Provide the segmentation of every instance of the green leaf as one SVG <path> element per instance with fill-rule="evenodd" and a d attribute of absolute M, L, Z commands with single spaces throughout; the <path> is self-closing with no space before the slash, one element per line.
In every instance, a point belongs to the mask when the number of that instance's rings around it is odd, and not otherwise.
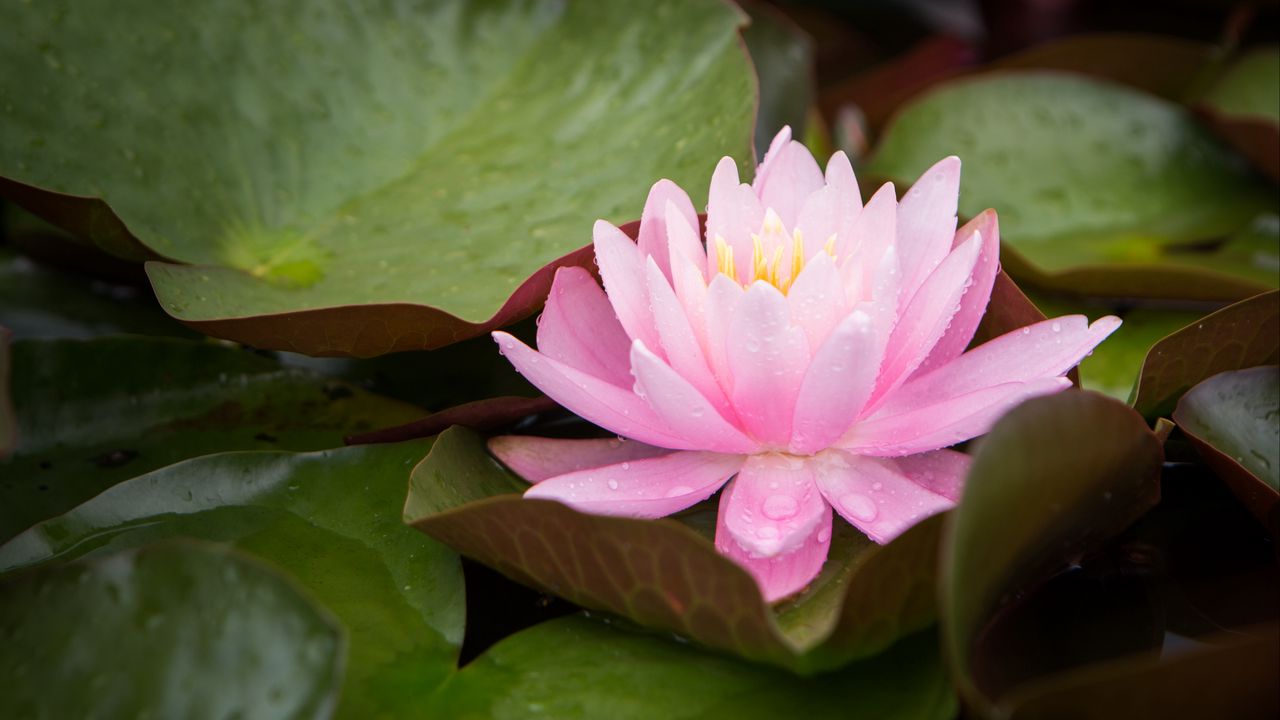
<path fill-rule="evenodd" d="M 88 338 L 109 334 L 130 334 L 195 337 L 192 333 L 164 313 L 147 291 L 131 286 L 94 281 L 49 269 L 0 247 L 0 324 L 10 328 L 18 339 L 37 338 Z"/>
<path fill-rule="evenodd" d="M 905 107 L 885 135 L 868 170 L 899 182 L 910 182 L 940 158 L 955 153 L 965 162 L 960 202 L 961 215 L 972 216 L 992 206 L 1000 213 L 1004 265 L 1014 276 L 1081 293 L 1202 299 L 1237 299 L 1275 287 L 1276 282 L 1198 266 L 1189 244 L 1223 237 L 1244 225 L 1260 211 L 1275 208 L 1274 197 L 1237 157 L 1217 144 L 1181 107 L 1143 93 L 1080 76 L 1054 72 L 1006 71 L 946 83 Z"/>
<path fill-rule="evenodd" d="M 1220 373 L 1202 381 L 1181 397 L 1172 418 L 1194 442 L 1206 461 L 1252 511 L 1265 523 L 1280 500 L 1280 368 L 1274 365 Z"/>
<path fill-rule="evenodd" d="M 809 111 L 815 100 L 815 66 L 813 42 L 809 36 L 780 10 L 762 1 L 742 3 L 750 18 L 750 23 L 742 33 L 758 79 L 760 97 L 754 136 L 756 156 L 762 159 L 776 133 L 784 126 L 791 126 L 793 138 L 799 140 L 805 137 Z"/>
<path fill-rule="evenodd" d="M 286 369 L 274 360 L 240 348 L 162 338 L 110 337 L 89 340 L 36 340 L 15 342 L 12 349 L 12 387 L 19 441 L 13 457 L 0 465 L 0 542 L 35 522 L 66 510 L 122 480 L 186 458 L 225 450 L 246 449 L 312 450 L 340 446 L 346 434 L 402 423 L 422 415 L 416 407 L 368 394 L 354 386 L 295 369 Z"/>
<path fill-rule="evenodd" d="M 0 49 L 0 106 L 0 174 L 16 182 L 23 205 L 69 227 L 102 208 L 73 198 L 101 198 L 120 220 L 96 222 L 93 241 L 132 258 L 147 255 L 118 241 L 123 227 L 154 256 L 191 265 L 152 262 L 147 271 L 166 311 L 205 332 L 263 347 L 316 354 L 361 356 L 441 346 L 526 316 L 544 300 L 555 262 L 588 263 L 589 254 L 572 252 L 588 243 L 594 219 L 634 220 L 653 181 L 665 176 L 687 188 L 700 205 L 715 161 L 728 153 L 749 166 L 756 88 L 738 31 L 744 19 L 738 9 L 717 0 L 632 3 L 390 2 L 317 6 L 298 0 L 254 6 L 215 3 L 196 9 L 136 0 L 3 5 L 0 21 L 13 40 Z M 56 193 L 44 209 L 35 207 L 33 187 Z"/>
<path fill-rule="evenodd" d="M 467 720 L 541 717 L 556 718 L 669 718 L 676 720 L 727 718 L 774 720 L 786 717 L 823 718 L 934 719 L 953 718 L 958 708 L 936 650 L 935 638 L 928 632 L 905 640 L 884 654 L 821 677 L 805 678 L 709 653 L 659 637 L 620 630 L 598 620 L 572 617 L 544 623 L 507 638 L 462 670 L 438 695 L 431 708 L 435 716 Z"/>
<path fill-rule="evenodd" d="M 974 641 L 1000 605 L 1017 592 L 1067 565 L 1071 557 L 1076 557 L 1121 531 L 1158 500 L 1158 476 L 1162 460 L 1161 444 L 1136 412 L 1117 402 L 1092 393 L 1072 391 L 1029 401 L 1006 414 L 979 444 L 960 504 L 952 513 L 942 553 L 940 605 L 945 646 L 963 696 L 977 708 L 989 710 L 1000 700 L 974 679 Z"/>
<path fill-rule="evenodd" d="M 1155 344 L 1144 359 L 1132 405 L 1147 418 L 1169 415 L 1181 395 L 1198 383 L 1221 372 L 1277 363 L 1280 359 L 1280 292 L 1270 292 L 1229 306 L 1179 330 Z"/>
<path fill-rule="evenodd" d="M 314 453 L 234 452 L 197 458 L 121 483 L 66 513 L 37 525 L 0 547 L 0 572 L 176 537 L 192 537 L 228 543 L 285 569 L 340 621 L 349 638 L 348 662 L 338 712 L 342 717 L 401 717 L 411 714 L 454 669 L 464 624 L 463 581 L 456 555 L 401 524 L 400 515 L 407 473 L 430 445 L 419 443 L 355 447 Z"/>
<path fill-rule="evenodd" d="M 1067 71 L 1110 81 L 1133 88 L 1176 102 L 1184 100 L 1211 65 L 1217 51 L 1212 44 L 1156 34 L 1106 32 L 1095 34 L 1076 34 L 1049 41 L 1000 59 L 993 64 L 995 68 Z M 1134 62 L 1134 58 L 1142 58 L 1143 62 Z"/>
<path fill-rule="evenodd" d="M 11 347 L 12 331 L 0 325 L 0 462 L 6 459 L 13 453 L 17 439 L 17 421 L 13 407 L 10 378 L 11 374 Z"/>
<path fill-rule="evenodd" d="M 708 646 L 805 673 L 822 671 L 882 651 L 902 636 L 928 626 L 934 618 L 934 566 L 941 517 L 922 522 L 887 546 L 877 546 L 855 531 L 841 531 L 832 537 L 831 561 L 803 595 L 773 611 L 763 600 L 753 579 L 741 567 L 719 554 L 705 534 L 672 519 L 652 521 L 583 514 L 558 503 L 523 499 L 520 494 L 528 486 L 504 470 L 488 455 L 483 440 L 472 432 L 457 427 L 439 435 L 430 455 L 413 471 L 404 520 L 444 543 L 522 583 L 565 597 L 582 606 L 625 616 L 643 625 L 675 632 Z"/>
<path fill-rule="evenodd" d="M 0 585 L 0 694 L 9 717 L 311 718 L 327 718 L 336 702 L 345 651 L 343 633 L 332 617 L 275 570 L 227 549 L 192 543 L 167 543 L 7 577 Z"/>
<path fill-rule="evenodd" d="M 1273 124 L 1280 125 L 1280 46 L 1270 46 L 1256 49 L 1244 55 L 1230 66 L 1205 94 L 1203 101 L 1221 113 L 1239 116 L 1255 116 L 1269 121 Z"/>

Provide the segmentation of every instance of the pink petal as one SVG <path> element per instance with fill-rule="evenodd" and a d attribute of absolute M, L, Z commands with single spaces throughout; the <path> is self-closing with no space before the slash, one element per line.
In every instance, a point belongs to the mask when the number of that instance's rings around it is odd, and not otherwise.
<path fill-rule="evenodd" d="M 796 226 L 803 234 L 807 259 L 822 251 L 829 238 L 835 236 L 838 240 L 840 231 L 852 223 L 861 210 L 862 204 L 857 182 L 847 156 L 842 152 L 837 152 L 828 162 L 825 181 L 826 185 L 810 195 L 801 207 Z"/>
<path fill-rule="evenodd" d="M 940 161 L 927 170 L 905 194 L 899 206 L 898 221 L 898 251 L 903 270 L 904 301 L 909 301 L 915 291 L 944 259 L 951 250 L 956 228 L 961 164 L 958 158 L 951 156 Z"/>
<path fill-rule="evenodd" d="M 621 462 L 617 464 L 569 473 L 544 480 L 526 491 L 524 498 L 557 501 L 583 512 L 640 518 L 658 518 L 680 511 L 708 498 L 742 466 L 743 459 L 737 456 L 703 452 L 677 452 L 658 457 Z"/>
<path fill-rule="evenodd" d="M 698 223 L 696 215 L 690 221 L 676 204 L 668 203 L 665 212 L 665 218 L 668 243 L 667 256 L 672 272 L 666 275 L 675 284 L 674 267 L 679 263 L 690 263 L 696 268 L 699 279 L 705 284 L 707 276 L 706 271 L 706 253 L 702 241 L 698 235 Z"/>
<path fill-rule="evenodd" d="M 808 368 L 799 392 L 795 409 L 793 434 L 790 445 L 792 451 L 801 454 L 811 454 L 828 447 L 846 431 L 857 418 L 874 387 L 883 349 L 883 340 L 879 337 L 871 317 L 859 310 L 845 319 L 818 350 Z"/>
<path fill-rule="evenodd" d="M 826 167 L 825 180 L 827 186 L 833 188 L 842 206 L 842 214 L 851 217 L 855 216 L 862 206 L 861 194 L 854 171 L 848 158 L 844 151 L 838 151 L 831 156 Z"/>
<path fill-rule="evenodd" d="M 819 346 L 845 314 L 846 299 L 839 272 L 830 256 L 824 252 L 819 252 L 806 265 L 787 293 L 787 301 L 790 308 L 792 323 L 802 328 L 812 349 Z"/>
<path fill-rule="evenodd" d="M 847 221 L 838 236 L 837 257 L 842 267 L 852 275 L 846 278 L 846 283 L 852 283 L 861 289 L 859 297 L 865 298 L 874 280 L 876 271 L 886 251 L 894 246 L 897 222 L 897 202 L 892 183 L 886 183 L 873 196 L 862 210 L 851 220 Z"/>
<path fill-rule="evenodd" d="M 936 494 L 955 502 L 959 502 L 964 482 L 972 462 L 972 458 L 964 453 L 943 449 L 930 452 L 896 458 L 897 469 L 913 482 Z"/>
<path fill-rule="evenodd" d="M 738 309 L 745 292 L 737 282 L 721 274 L 713 277 L 706 294 L 705 318 L 707 358 L 723 390 L 728 394 L 732 393 L 733 383 L 729 365 L 728 354 L 729 330 L 732 319 L 736 317 Z"/>
<path fill-rule="evenodd" d="M 763 207 L 767 209 L 772 208 L 782 220 L 786 228 L 795 228 L 800 211 L 809 196 L 825 186 L 825 181 L 820 167 L 807 148 L 799 142 L 791 141 L 784 144 L 766 158 L 766 163 L 761 165 L 752 186 Z"/>
<path fill-rule="evenodd" d="M 889 341 L 876 390 L 872 399 L 873 405 L 905 380 L 924 359 L 945 331 L 958 306 L 982 246 L 980 237 L 975 236 L 951 253 L 927 280 L 901 313 Z"/>
<path fill-rule="evenodd" d="M 1065 373 L 1120 325 L 1120 319 L 1110 316 L 1101 318 L 1089 326 L 1086 316 L 1074 315 L 1047 320 L 1010 332 L 973 349 L 934 371 L 912 379 L 889 396 L 878 413 L 882 415 L 900 414 L 993 385 L 1059 376 Z"/>
<path fill-rule="evenodd" d="M 756 182 L 760 182 L 762 178 L 769 174 L 781 155 L 784 148 L 792 142 L 792 132 L 790 126 L 784 125 L 771 140 L 770 145 L 756 169 Z"/>
<path fill-rule="evenodd" d="M 815 577 L 826 559 L 831 533 L 831 511 L 818 489 L 809 461 L 777 454 L 768 454 L 749 457 L 738 475 L 725 490 L 720 499 L 715 543 L 718 550 L 744 567 L 755 577 L 766 599 L 771 602 L 799 591 Z"/>
<path fill-rule="evenodd" d="M 857 423 L 835 445 L 843 449 L 874 456 L 902 456 L 943 448 L 985 433 L 997 419 L 1014 406 L 1032 397 L 1054 393 L 1070 387 L 1071 382 L 1064 378 L 1042 378 L 1029 381 L 1003 384 L 948 399 L 905 413 L 894 415 L 875 415 Z"/>
<path fill-rule="evenodd" d="M 732 158 L 726 157 L 719 162 L 710 183 L 706 228 L 707 276 L 712 276 L 717 270 L 716 237 L 723 238 L 734 252 L 738 281 L 745 282 L 748 278 L 752 248 L 751 234 L 759 232 L 764 220 L 764 210 L 751 187 L 740 183 L 737 167 Z"/>
<path fill-rule="evenodd" d="M 525 481 L 536 484 L 546 479 L 576 471 L 670 454 L 670 450 L 618 438 L 584 439 L 565 439 L 510 435 L 494 437 L 487 442 L 490 452 Z"/>
<path fill-rule="evenodd" d="M 790 324 L 790 314 L 786 299 L 776 288 L 764 282 L 755 282 L 748 288 L 730 321 L 727 342 L 727 360 L 732 379 L 731 400 L 743 428 L 759 441 L 784 448 L 789 443 L 796 398 L 810 357 L 804 331 Z"/>
<path fill-rule="evenodd" d="M 644 267 L 639 249 L 634 242 L 618 229 L 605 221 L 600 220 L 595 223 L 593 232 L 596 258 L 608 297 L 614 308 L 618 320 L 630 338 L 643 340 L 649 347 L 660 348 L 654 325 L 645 282 Z"/>
<path fill-rule="evenodd" d="M 963 353 L 971 340 L 986 309 L 995 279 L 999 271 L 999 235 L 997 218 L 994 210 L 987 210 L 976 217 L 958 231 L 955 243 L 957 247 L 977 233 L 982 236 L 982 247 L 973 271 L 971 285 L 965 290 L 960 302 L 960 306 L 945 333 L 914 374 L 919 376 L 945 364 Z"/>
<path fill-rule="evenodd" d="M 506 357 L 526 379 L 558 403 L 587 420 L 614 433 L 656 446 L 674 449 L 700 449 L 668 428 L 644 401 L 632 392 L 590 375 L 539 353 L 505 332 L 493 332 L 493 337 Z"/>
<path fill-rule="evenodd" d="M 642 257 L 653 257 L 665 276 L 671 278 L 668 244 L 668 235 L 670 231 L 668 217 L 668 205 L 673 206 L 678 214 L 683 217 L 687 225 L 694 228 L 698 227 L 697 214 L 691 201 L 683 189 L 670 180 L 662 179 L 652 186 L 643 209 L 637 243 Z"/>
<path fill-rule="evenodd" d="M 671 431 L 679 435 L 693 448 L 729 453 L 746 453 L 756 451 L 758 445 L 722 416 L 716 408 L 696 388 L 650 351 L 639 340 L 632 347 L 631 360 L 636 382 L 636 389 L 657 415 Z"/>
<path fill-rule="evenodd" d="M 616 318 L 613 308 L 595 279 L 581 267 L 564 267 L 557 271 L 543 312 L 538 323 L 537 346 L 544 355 L 613 384 L 623 386 L 630 382 L 629 357 L 630 340 Z"/>
<path fill-rule="evenodd" d="M 729 402 L 719 385 L 704 356 L 701 344 L 695 334 L 684 307 L 651 257 L 647 262 L 647 284 L 656 326 L 668 363 L 674 371 L 690 383 L 723 414 L 729 412 Z"/>
<path fill-rule="evenodd" d="M 958 468 L 961 464 L 953 461 L 922 463 L 918 461 L 909 463 L 905 469 L 897 460 L 868 457 L 834 451 L 825 454 L 817 462 L 817 483 L 822 493 L 840 515 L 875 541 L 882 544 L 889 542 L 913 525 L 925 518 L 954 506 L 955 499 L 938 493 L 917 481 L 924 467 L 930 467 L 933 472 L 944 473 Z M 957 487 L 964 478 L 949 473 L 945 479 L 933 479 L 934 484 L 948 488 Z"/>

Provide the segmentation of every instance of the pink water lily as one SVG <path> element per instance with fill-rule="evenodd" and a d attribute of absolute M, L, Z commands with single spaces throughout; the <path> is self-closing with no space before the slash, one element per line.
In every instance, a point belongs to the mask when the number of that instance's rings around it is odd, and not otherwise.
<path fill-rule="evenodd" d="M 733 159 L 723 158 L 711 177 L 704 242 L 694 206 L 684 191 L 666 179 L 654 184 L 644 208 L 637 242 L 603 220 L 594 227 L 594 247 L 604 291 L 584 268 L 559 269 L 537 331 L 537 352 L 505 332 L 493 333 L 505 355 L 528 380 L 569 410 L 618 435 L 619 439 L 563 440 L 508 436 L 490 442 L 495 455 L 532 484 L 525 497 L 554 500 L 589 513 L 657 519 L 709 498 L 728 481 L 719 502 L 715 547 L 751 572 L 769 601 L 791 595 L 812 580 L 827 558 L 834 511 L 879 543 L 888 542 L 913 524 L 956 503 L 968 467 L 967 455 L 944 448 L 984 433 L 1005 410 L 1030 397 L 1056 392 L 1071 384 L 1062 376 L 1120 324 L 1116 318 L 1062 317 L 1026 327 L 967 350 L 999 272 L 997 215 L 988 209 L 956 232 L 960 163 L 954 156 L 935 164 L 899 200 L 888 183 L 863 206 L 852 167 L 843 152 L 833 155 L 824 174 L 810 153 L 784 130 L 777 135 L 750 185 L 740 183 Z"/>

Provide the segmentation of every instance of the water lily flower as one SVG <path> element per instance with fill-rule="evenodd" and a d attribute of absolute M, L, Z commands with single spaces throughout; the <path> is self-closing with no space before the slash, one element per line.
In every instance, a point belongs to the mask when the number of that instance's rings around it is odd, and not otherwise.
<path fill-rule="evenodd" d="M 1028 398 L 1064 390 L 1071 382 L 1062 376 L 1120 324 L 1113 316 L 1090 324 L 1082 315 L 1046 320 L 966 350 L 985 310 L 998 269 L 998 218 L 989 209 L 956 231 L 960 161 L 952 156 L 931 167 L 899 201 L 888 183 L 863 206 L 852 167 L 843 152 L 833 155 L 824 173 L 807 149 L 781 130 L 749 185 L 741 184 L 732 158 L 723 158 L 711 176 L 704 243 L 689 195 L 667 179 L 654 184 L 643 211 L 637 242 L 604 220 L 594 226 L 594 249 L 604 289 L 582 267 L 558 270 L 538 328 L 536 351 L 505 332 L 493 333 L 503 353 L 530 382 L 574 413 L 616 434 L 618 439 L 566 440 L 508 436 L 490 442 L 496 456 L 531 483 L 526 498 L 555 500 L 585 512 L 643 518 L 667 516 L 705 500 L 721 488 L 715 547 L 752 573 L 769 602 L 796 593 L 816 576 L 828 555 L 834 511 L 877 542 L 886 543 L 920 520 L 955 505 L 968 467 L 968 456 L 946 448 L 981 434 L 1006 410 Z"/>

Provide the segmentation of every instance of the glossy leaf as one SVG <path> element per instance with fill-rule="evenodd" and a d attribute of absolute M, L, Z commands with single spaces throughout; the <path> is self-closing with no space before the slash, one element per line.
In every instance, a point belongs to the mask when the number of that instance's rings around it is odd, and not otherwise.
<path fill-rule="evenodd" d="M 464 625 L 462 576 L 455 554 L 401 524 L 399 515 L 407 472 L 427 450 L 429 442 L 347 448 L 314 453 L 234 452 L 197 458 L 121 483 L 62 515 L 38 524 L 0 547 L 0 572 L 177 537 L 192 537 L 228 543 L 284 569 L 342 623 L 350 642 L 338 713 L 339 717 L 401 717 L 414 712 L 453 671 Z"/>
<path fill-rule="evenodd" d="M 0 631 L 6 639 L 0 646 L 0 692 L 7 717 L 49 717 L 316 718 L 328 717 L 336 703 L 345 652 L 344 634 L 332 617 L 277 571 L 226 548 L 192 543 L 166 543 L 7 577 L 0 585 Z"/>
<path fill-rule="evenodd" d="M 1144 360 L 1133 402 L 1134 408 L 1149 418 L 1171 414 L 1179 397 L 1194 385 L 1221 372 L 1277 363 L 1280 359 L 1280 292 L 1271 292 L 1229 306 L 1179 330 L 1154 345 Z"/>
<path fill-rule="evenodd" d="M 804 594 L 774 612 L 765 604 L 756 585 L 747 572 L 717 552 L 707 536 L 672 519 L 649 521 L 583 514 L 558 503 L 521 498 L 525 485 L 490 458 L 480 437 L 459 427 L 440 434 L 429 456 L 413 472 L 404 520 L 437 539 L 518 581 L 561 596 L 584 607 L 612 612 L 647 626 L 672 631 L 705 645 L 805 673 L 822 671 L 883 650 L 897 639 L 932 623 L 934 562 L 941 517 L 923 522 L 887 546 L 877 546 L 852 530 L 834 535 L 832 561 Z"/>
<path fill-rule="evenodd" d="M 945 648 L 963 696 L 978 709 L 990 709 L 999 699 L 989 695 L 992 689 L 980 686 L 972 674 L 974 641 L 992 614 L 1017 591 L 1066 566 L 1069 561 L 1118 533 L 1157 501 L 1162 447 L 1139 415 L 1118 402 L 1088 392 L 1069 392 L 1028 401 L 1003 417 L 979 444 L 960 504 L 952 512 L 941 560 L 940 600 Z"/>
<path fill-rule="evenodd" d="M 954 717 L 957 707 L 930 633 L 908 638 L 881 655 L 819 677 L 801 678 L 773 669 L 712 654 L 665 638 L 618 629 L 596 619 L 572 617 L 544 623 L 507 638 L 462 670 L 437 697 L 432 709 L 436 716 L 466 720 L 544 717 L 565 718 L 670 719 L 729 718 L 772 720 L 784 717 L 826 718 L 941 719 Z"/>
<path fill-rule="evenodd" d="M 120 481 L 189 457 L 233 449 L 314 450 L 342 445 L 344 435 L 407 421 L 422 414 L 413 406 L 371 395 L 349 384 L 281 366 L 278 362 L 244 349 L 166 338 L 108 337 L 90 340 L 33 340 L 13 343 L 12 389 L 19 439 L 14 456 L 0 466 L 0 541 L 42 519 L 64 511 Z"/>
<path fill-rule="evenodd" d="M 1190 436 L 1206 461 L 1264 524 L 1280 500 L 1280 370 L 1274 365 L 1220 373 L 1202 381 L 1182 396 L 1172 416 L 1183 432 Z"/>
<path fill-rule="evenodd" d="M 1280 46 L 1274 45 L 1253 50 L 1237 60 L 1210 87 L 1201 101 L 1200 108 L 1220 135 L 1251 160 L 1274 180 L 1280 181 Z"/>
<path fill-rule="evenodd" d="M 1000 212 L 1003 263 L 1012 275 L 1081 293 L 1199 299 L 1239 299 L 1276 285 L 1195 266 L 1194 262 L 1165 262 L 1166 255 L 1192 252 L 1181 245 L 1225 236 L 1248 222 L 1257 212 L 1275 206 L 1271 194 L 1232 153 L 1220 146 L 1181 107 L 1130 89 L 1066 73 L 1007 70 L 947 83 L 906 105 L 888 129 L 868 170 L 901 182 L 910 182 L 940 157 L 956 153 L 965 163 L 960 212 L 970 217 L 992 206 Z"/>
<path fill-rule="evenodd" d="M 201 7 L 101 1 L 4 5 L 0 20 L 13 40 L 2 47 L 0 133 L 0 193 L 121 255 L 176 260 L 149 265 L 148 274 L 166 310 L 201 331 L 263 347 L 324 355 L 368 356 L 399 350 L 438 347 L 526 316 L 541 303 L 550 284 L 552 262 L 583 263 L 592 220 L 632 220 L 653 180 L 666 176 L 699 195 L 717 158 L 727 154 L 749 164 L 755 86 L 738 31 L 744 19 L 738 9 L 717 0 L 610 3 L 432 2 L 312 6 L 299 0 L 252 7 L 216 3 Z"/>

